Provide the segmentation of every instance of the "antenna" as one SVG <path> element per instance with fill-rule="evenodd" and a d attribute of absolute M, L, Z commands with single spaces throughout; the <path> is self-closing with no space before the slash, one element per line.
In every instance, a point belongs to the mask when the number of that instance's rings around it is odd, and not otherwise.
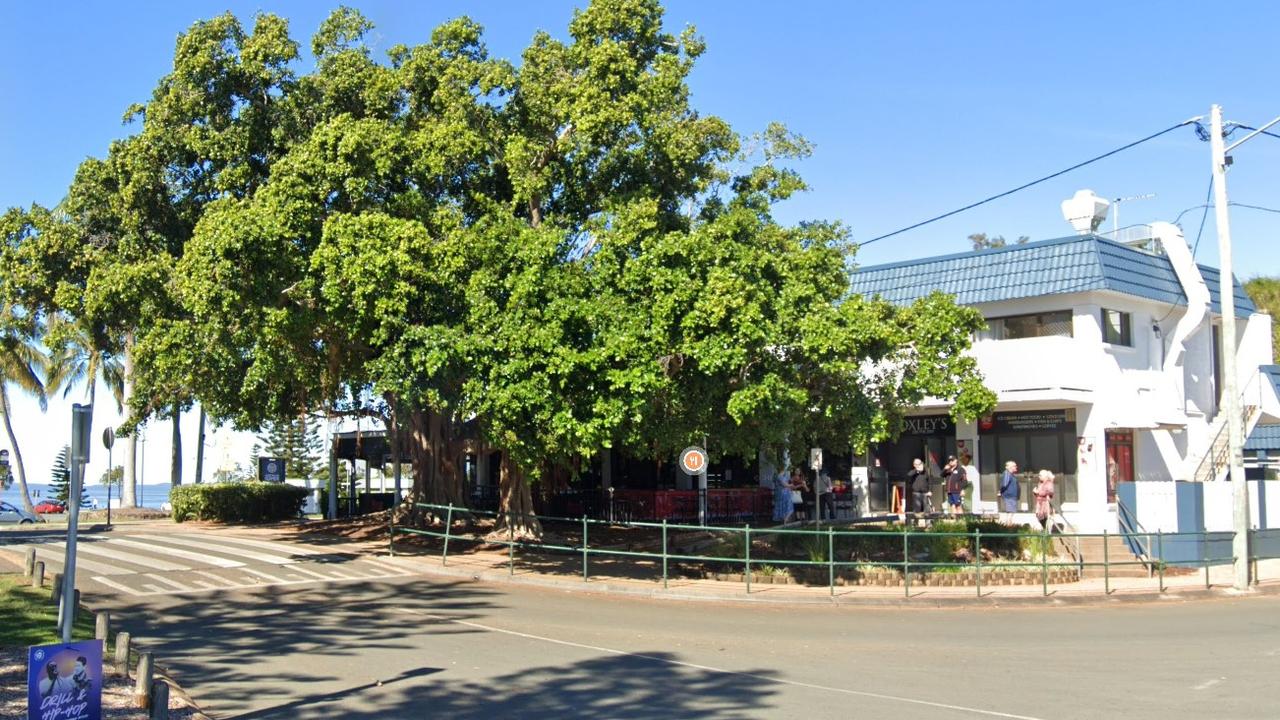
<path fill-rule="evenodd" d="M 1157 193 L 1150 193 L 1146 194 L 1112 199 L 1112 206 L 1114 210 L 1112 240 L 1117 240 L 1118 236 L 1120 207 L 1121 203 L 1130 201 L 1150 199 L 1157 197 Z"/>

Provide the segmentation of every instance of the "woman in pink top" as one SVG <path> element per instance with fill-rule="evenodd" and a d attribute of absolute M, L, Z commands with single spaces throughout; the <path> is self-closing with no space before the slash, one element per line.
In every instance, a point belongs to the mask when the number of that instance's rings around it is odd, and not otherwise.
<path fill-rule="evenodd" d="M 1043 528 L 1047 529 L 1050 516 L 1052 515 L 1052 508 L 1051 503 L 1055 493 L 1055 474 L 1043 468 L 1038 474 L 1039 482 L 1033 492 L 1035 500 L 1035 513 Z"/>

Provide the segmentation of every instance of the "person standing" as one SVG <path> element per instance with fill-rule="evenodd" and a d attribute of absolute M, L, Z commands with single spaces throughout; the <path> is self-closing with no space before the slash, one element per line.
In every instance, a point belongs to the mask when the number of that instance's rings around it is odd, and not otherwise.
<path fill-rule="evenodd" d="M 832 481 L 828 473 L 824 470 L 819 472 L 816 487 L 818 498 L 818 504 L 819 518 L 835 520 L 834 494 L 834 490 Z"/>
<path fill-rule="evenodd" d="M 793 470 L 790 481 L 797 519 L 807 521 L 812 520 L 816 504 L 815 499 L 807 481 L 803 470 L 798 467 Z"/>
<path fill-rule="evenodd" d="M 999 488 L 999 493 L 1002 505 L 1001 509 L 1005 516 L 1004 522 L 1012 522 L 1012 514 L 1018 512 L 1018 503 L 1020 495 L 1020 491 L 1016 474 L 1018 468 L 1016 461 L 1010 460 L 1005 463 L 1005 469 L 1001 477 Z"/>
<path fill-rule="evenodd" d="M 947 496 L 948 514 L 954 516 L 963 514 L 963 493 L 968 483 L 966 469 L 955 456 L 949 456 L 943 471 Z"/>
<path fill-rule="evenodd" d="M 1055 494 L 1055 475 L 1046 469 L 1041 469 L 1038 474 L 1039 482 L 1033 493 L 1035 500 L 1035 514 L 1044 531 L 1049 529 L 1049 521 L 1052 515 L 1052 501 Z"/>
<path fill-rule="evenodd" d="M 907 477 L 907 483 L 910 493 L 910 510 L 915 513 L 924 513 L 928 512 L 931 497 L 930 480 L 922 459 L 913 459 L 913 466 Z"/>
<path fill-rule="evenodd" d="M 790 477 L 790 473 L 784 468 L 775 475 L 773 483 L 774 499 L 773 522 L 784 523 L 788 521 L 794 512 L 794 505 Z"/>

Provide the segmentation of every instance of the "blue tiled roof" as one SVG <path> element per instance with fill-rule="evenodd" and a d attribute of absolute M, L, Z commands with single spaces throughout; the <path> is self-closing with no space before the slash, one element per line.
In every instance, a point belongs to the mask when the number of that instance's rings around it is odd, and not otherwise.
<path fill-rule="evenodd" d="M 1280 452 L 1280 425 L 1257 425 L 1246 440 L 1243 449 L 1247 452 L 1255 452 L 1259 450 L 1267 451 L 1269 456 Z"/>
<path fill-rule="evenodd" d="M 878 295 L 895 304 L 908 304 L 936 290 L 955 295 L 958 303 L 964 305 L 1094 290 L 1110 290 L 1161 302 L 1186 305 L 1186 299 L 1169 259 L 1094 235 L 1064 238 L 862 268 L 853 273 L 851 281 L 854 292 L 864 295 Z M 1201 265 L 1200 270 L 1210 292 L 1213 311 L 1220 314 L 1219 270 Z M 1235 287 L 1236 315 L 1247 316 L 1256 308 L 1237 279 Z"/>

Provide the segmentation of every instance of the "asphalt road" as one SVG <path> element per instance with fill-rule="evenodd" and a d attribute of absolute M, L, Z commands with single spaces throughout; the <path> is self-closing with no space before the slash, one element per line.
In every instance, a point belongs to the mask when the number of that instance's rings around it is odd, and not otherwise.
<path fill-rule="evenodd" d="M 1155 718 L 1280 718 L 1280 597 L 1087 607 L 902 609 L 806 606 L 793 608 L 610 597 L 396 574 L 376 562 L 299 546 L 237 543 L 226 532 L 182 535 L 186 548 L 202 553 L 194 543 L 222 544 L 207 555 L 244 566 L 201 570 L 236 586 L 152 593 L 142 587 L 158 583 L 105 575 L 132 592 L 88 582 L 86 603 L 108 608 L 150 646 L 206 711 L 218 718 L 679 718 Z M 199 568 L 191 557 L 168 555 L 168 562 L 192 568 L 162 571 L 172 584 L 192 584 Z M 305 580 L 301 567 L 342 577 Z M 235 547 L 255 550 L 258 559 L 234 554 Z"/>

